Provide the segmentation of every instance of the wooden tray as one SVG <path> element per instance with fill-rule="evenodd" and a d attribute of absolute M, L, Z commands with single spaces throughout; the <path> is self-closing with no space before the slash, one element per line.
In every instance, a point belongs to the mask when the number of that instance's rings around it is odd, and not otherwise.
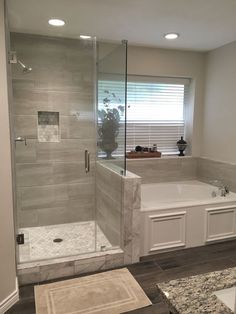
<path fill-rule="evenodd" d="M 139 158 L 160 158 L 161 156 L 161 152 L 157 152 L 159 151 L 155 152 L 128 152 L 126 155 L 126 156 L 128 159 Z"/>

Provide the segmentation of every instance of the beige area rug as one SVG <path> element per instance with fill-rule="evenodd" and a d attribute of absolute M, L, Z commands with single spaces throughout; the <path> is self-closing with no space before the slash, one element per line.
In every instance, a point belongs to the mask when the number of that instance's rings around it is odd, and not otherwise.
<path fill-rule="evenodd" d="M 44 285 L 35 286 L 36 314 L 88 314 L 92 313 L 107 314 L 111 314 L 122 313 L 127 311 L 144 307 L 152 304 L 145 294 L 144 292 L 127 268 L 119 269 L 88 276 Z"/>

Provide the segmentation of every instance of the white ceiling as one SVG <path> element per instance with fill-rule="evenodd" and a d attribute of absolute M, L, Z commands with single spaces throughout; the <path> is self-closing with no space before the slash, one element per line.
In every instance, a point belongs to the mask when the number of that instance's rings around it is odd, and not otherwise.
<path fill-rule="evenodd" d="M 81 34 L 89 34 L 95 36 L 99 39 L 108 40 L 118 40 L 127 39 L 130 44 L 178 49 L 200 50 L 205 51 L 213 49 L 236 40 L 236 0 L 7 0 L 9 12 L 10 27 L 12 31 L 49 35 L 68 37 L 77 37 Z M 54 28 L 47 23 L 48 19 L 53 17 L 63 19 L 67 22 L 65 26 L 61 28 Z M 179 32 L 180 38 L 175 41 L 167 41 L 163 38 L 163 34 L 169 32 Z"/>

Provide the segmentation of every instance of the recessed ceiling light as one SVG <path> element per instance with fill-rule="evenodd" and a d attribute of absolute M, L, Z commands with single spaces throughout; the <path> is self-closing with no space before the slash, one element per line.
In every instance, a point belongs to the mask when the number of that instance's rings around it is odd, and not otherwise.
<path fill-rule="evenodd" d="M 51 19 L 47 22 L 51 25 L 54 26 L 64 26 L 65 25 L 65 21 L 64 21 L 60 19 Z"/>
<path fill-rule="evenodd" d="M 80 35 L 80 38 L 83 39 L 91 39 L 91 36 L 87 35 Z"/>
<path fill-rule="evenodd" d="M 176 39 L 180 36 L 179 35 L 178 33 L 168 33 L 164 35 L 165 39 L 171 40 Z"/>

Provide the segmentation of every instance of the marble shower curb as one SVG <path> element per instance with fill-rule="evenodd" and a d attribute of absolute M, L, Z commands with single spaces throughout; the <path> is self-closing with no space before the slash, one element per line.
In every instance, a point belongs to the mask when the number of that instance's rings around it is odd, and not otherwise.
<path fill-rule="evenodd" d="M 87 254 L 62 258 L 41 261 L 39 262 L 33 262 L 21 264 L 18 265 L 18 280 L 20 285 L 24 285 L 28 284 L 37 283 L 44 281 L 60 278 L 68 277 L 87 273 L 115 268 L 124 265 L 124 253 L 121 249 L 117 249 L 104 252 L 98 252 Z"/>

